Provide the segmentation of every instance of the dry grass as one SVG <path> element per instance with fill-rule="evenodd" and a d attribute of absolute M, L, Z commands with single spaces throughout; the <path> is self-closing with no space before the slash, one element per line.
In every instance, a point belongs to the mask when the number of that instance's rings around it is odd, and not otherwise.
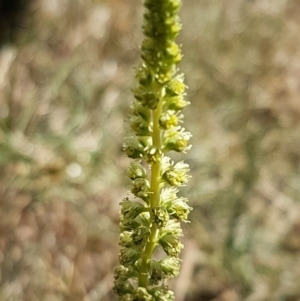
<path fill-rule="evenodd" d="M 134 76 L 133 68 L 139 60 L 140 29 L 142 10 L 139 1 L 72 0 L 58 1 L 37 0 L 32 2 L 26 30 L 20 31 L 16 45 L 7 45 L 0 50 L 0 262 L 1 266 L 0 301 L 83 301 L 115 300 L 111 290 L 113 269 L 118 254 L 118 204 L 126 194 L 128 183 L 123 173 L 128 163 L 121 151 L 128 113 Z M 185 248 L 181 277 L 171 285 L 177 290 L 177 300 L 252 301 L 300 301 L 300 100 L 300 40 L 299 1 L 190 0 L 183 3 L 182 16 L 184 27 L 181 39 L 185 56 L 182 65 L 189 87 L 188 96 L 192 104 L 185 112 L 187 128 L 194 133 L 193 148 L 187 157 L 194 177 L 185 192 L 194 208 L 192 222 L 185 227 Z"/>

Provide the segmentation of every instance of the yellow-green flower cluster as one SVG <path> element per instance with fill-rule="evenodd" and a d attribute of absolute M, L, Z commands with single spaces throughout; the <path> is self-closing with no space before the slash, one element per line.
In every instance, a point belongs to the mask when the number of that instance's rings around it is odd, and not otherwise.
<path fill-rule="evenodd" d="M 130 119 L 131 134 L 125 139 L 123 147 L 124 151 L 128 157 L 133 159 L 126 173 L 131 180 L 131 197 L 127 197 L 121 202 L 120 233 L 120 249 L 119 264 L 115 270 L 114 290 L 119 296 L 119 300 L 148 301 L 170 301 L 174 299 L 174 295 L 166 285 L 166 280 L 177 276 L 179 272 L 179 254 L 183 246 L 180 240 L 182 233 L 179 221 L 186 221 L 191 208 L 187 205 L 187 199 L 178 196 L 179 187 L 185 185 L 190 178 L 188 174 L 189 166 L 183 162 L 174 163 L 166 154 L 170 151 L 185 153 L 190 148 L 189 141 L 192 135 L 182 127 L 183 119 L 182 109 L 189 104 L 185 99 L 185 91 L 184 76 L 179 71 L 177 65 L 182 57 L 180 47 L 176 44 L 175 39 L 179 33 L 181 26 L 178 16 L 178 11 L 181 5 L 181 0 L 145 0 L 144 4 L 146 9 L 143 28 L 145 38 L 142 44 L 142 55 L 143 62 L 137 70 L 136 76 L 137 84 L 133 91 L 134 97 L 132 104 L 132 115 Z M 161 259 L 156 258 L 160 248 L 165 254 L 165 258 Z"/>

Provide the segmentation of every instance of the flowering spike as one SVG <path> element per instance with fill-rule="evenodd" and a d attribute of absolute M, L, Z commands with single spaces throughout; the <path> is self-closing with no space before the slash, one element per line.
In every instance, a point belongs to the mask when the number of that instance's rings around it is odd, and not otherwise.
<path fill-rule="evenodd" d="M 120 223 L 120 253 L 119 258 L 120 264 L 115 270 L 115 281 L 114 290 L 118 295 L 120 301 L 170 301 L 174 300 L 174 294 L 166 286 L 165 281 L 178 275 L 180 262 L 179 254 L 183 246 L 180 240 L 182 233 L 180 222 L 186 221 L 192 208 L 188 206 L 186 198 L 178 197 L 178 187 L 185 185 L 190 178 L 188 164 L 182 162 L 175 163 L 166 155 L 170 151 L 180 152 L 184 153 L 190 149 L 189 141 L 192 135 L 181 126 L 183 119 L 182 109 L 190 103 L 185 100 L 186 86 L 184 82 L 184 75 L 179 72 L 177 65 L 182 59 L 181 47 L 174 41 L 181 29 L 181 25 L 178 15 L 182 0 L 144 0 L 145 11 L 143 29 L 145 37 L 142 43 L 141 50 L 142 64 L 136 70 L 136 85 L 133 90 L 132 113 L 130 120 L 131 134 L 124 140 L 123 149 L 128 158 L 134 159 L 127 170 L 127 174 L 131 181 L 131 190 L 134 200 L 126 198 L 121 202 Z M 155 249 L 160 249 L 165 252 L 166 257 L 158 261 L 152 259 Z"/>

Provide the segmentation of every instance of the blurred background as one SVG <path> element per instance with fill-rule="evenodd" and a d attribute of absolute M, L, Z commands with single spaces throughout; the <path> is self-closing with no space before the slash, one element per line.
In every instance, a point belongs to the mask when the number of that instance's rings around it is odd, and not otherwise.
<path fill-rule="evenodd" d="M 0 301 L 116 301 L 112 290 L 112 273 L 118 257 L 118 219 L 119 203 L 126 195 L 130 184 L 124 173 L 129 162 L 121 150 L 132 98 L 131 89 L 134 85 L 134 68 L 140 61 L 141 26 L 143 9 L 140 0 L 0 0 L 0 297 Z M 300 34 L 300 0 L 185 0 L 180 14 L 184 25 L 179 41 L 183 46 L 184 58 L 180 68 L 185 72 L 190 106 L 185 109 L 185 127 L 193 133 L 192 150 L 184 157 L 191 167 L 192 180 L 183 191 L 194 208 L 191 217 L 192 223 L 184 225 L 185 236 L 181 276 L 170 283 L 176 294 L 176 301 L 300 301 Z"/>

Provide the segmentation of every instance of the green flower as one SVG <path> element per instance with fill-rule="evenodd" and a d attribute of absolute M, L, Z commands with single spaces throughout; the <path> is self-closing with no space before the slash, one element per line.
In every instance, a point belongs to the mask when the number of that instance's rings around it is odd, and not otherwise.
<path fill-rule="evenodd" d="M 135 218 L 134 222 L 139 226 L 143 226 L 147 228 L 150 228 L 151 221 L 150 220 L 150 213 L 148 212 L 144 212 L 140 214 L 139 214 L 137 218 Z"/>
<path fill-rule="evenodd" d="M 158 83 L 163 85 L 164 84 L 165 84 L 171 80 L 173 75 L 176 71 L 176 69 L 171 66 L 158 66 L 156 69 L 156 71 L 155 78 Z"/>
<path fill-rule="evenodd" d="M 165 169 L 162 175 L 162 179 L 170 185 L 173 186 L 181 186 L 187 183 L 191 177 L 188 175 L 189 169 L 189 165 L 181 161 L 174 165 L 172 165 Z"/>
<path fill-rule="evenodd" d="M 180 267 L 180 261 L 178 258 L 174 257 L 167 257 L 167 258 L 160 260 L 159 263 L 161 269 L 164 274 L 165 275 L 169 278 L 172 278 L 178 276 Z"/>
<path fill-rule="evenodd" d="M 152 285 L 156 285 L 160 282 L 164 280 L 169 279 L 176 277 L 179 273 L 180 261 L 178 258 L 172 257 L 168 257 L 159 261 L 152 260 L 150 264 L 150 277 L 151 283 Z"/>
<path fill-rule="evenodd" d="M 142 85 L 146 86 L 150 85 L 153 81 L 153 76 L 151 72 L 144 63 L 139 68 L 137 68 L 136 73 L 136 78 L 138 82 Z"/>
<path fill-rule="evenodd" d="M 132 301 L 133 299 L 133 295 L 131 294 L 125 293 L 127 294 L 121 295 L 119 297 L 119 301 Z"/>
<path fill-rule="evenodd" d="M 167 223 L 164 228 L 161 229 L 160 233 L 161 237 L 165 235 L 172 235 L 177 238 L 180 238 L 178 237 L 182 236 L 182 230 L 179 222 L 173 219 L 170 219 Z"/>
<path fill-rule="evenodd" d="M 174 110 L 176 111 L 181 110 L 186 106 L 190 104 L 189 102 L 185 100 L 183 95 L 179 95 L 173 96 L 166 95 L 165 94 L 163 103 L 165 108 L 168 110 Z"/>
<path fill-rule="evenodd" d="M 131 105 L 132 113 L 130 120 L 130 136 L 124 140 L 123 149 L 128 158 L 134 159 L 127 170 L 127 174 L 131 181 L 131 192 L 137 199 L 133 201 L 126 197 L 121 203 L 120 224 L 120 244 L 121 248 L 119 258 L 120 264 L 114 271 L 115 275 L 114 290 L 120 296 L 119 301 L 170 301 L 174 299 L 174 294 L 165 286 L 165 281 L 178 275 L 180 262 L 179 254 L 183 246 L 180 240 L 182 233 L 179 221 L 186 221 L 191 208 L 187 204 L 187 199 L 177 196 L 178 187 L 185 185 L 190 178 L 188 165 L 182 161 L 175 164 L 167 155 L 168 151 L 185 152 L 191 148 L 189 141 L 192 135 L 180 126 L 183 122 L 183 115 L 180 111 L 190 103 L 184 99 L 186 87 L 183 74 L 179 72 L 177 64 L 182 60 L 181 47 L 174 41 L 181 29 L 178 11 L 181 5 L 181 0 L 144 0 L 145 8 L 143 30 L 145 37 L 141 46 L 141 56 L 143 61 L 136 71 L 136 85 L 132 92 L 134 97 Z M 157 249 L 164 250 L 166 257 L 159 260 L 153 260 L 153 254 Z"/>
<path fill-rule="evenodd" d="M 149 196 L 150 190 L 150 185 L 148 180 L 143 178 L 136 178 L 136 179 L 132 181 L 132 184 L 131 191 L 135 196 L 144 200 L 147 200 Z"/>
<path fill-rule="evenodd" d="M 181 250 L 183 247 L 182 243 L 180 242 L 178 237 L 177 237 L 172 234 L 168 234 L 170 235 L 164 235 L 164 236 L 160 238 L 159 243 L 162 247 L 164 251 L 165 251 L 167 255 L 176 257 L 180 255 Z"/>
<path fill-rule="evenodd" d="M 135 159 L 144 157 L 145 151 L 145 147 L 137 138 L 132 136 L 133 137 L 127 137 L 124 142 L 123 146 L 123 150 L 129 158 Z"/>
<path fill-rule="evenodd" d="M 122 207 L 121 209 L 121 213 L 125 219 L 131 220 L 131 221 L 136 218 L 139 214 L 145 211 L 145 206 L 140 203 L 136 201 L 131 201 L 127 198 L 124 198 L 123 202 L 120 203 Z"/>
<path fill-rule="evenodd" d="M 130 122 L 131 128 L 137 135 L 146 136 L 150 134 L 151 134 L 151 128 L 150 123 L 149 123 L 146 121 L 140 116 L 133 116 L 130 118 Z"/>
<path fill-rule="evenodd" d="M 120 296 L 130 293 L 134 291 L 134 289 L 132 285 L 128 280 L 120 279 L 115 279 L 114 284 L 114 291 Z"/>
<path fill-rule="evenodd" d="M 121 264 L 125 266 L 127 266 L 131 265 L 135 263 L 137 259 L 139 259 L 141 255 L 141 252 L 138 250 L 132 247 L 130 248 L 122 248 L 120 251 L 119 259 Z"/>
<path fill-rule="evenodd" d="M 166 88 L 166 94 L 170 96 L 174 96 L 183 95 L 186 87 L 184 83 L 184 78 L 183 74 L 179 74 L 174 79 L 169 82 Z"/>
<path fill-rule="evenodd" d="M 187 202 L 187 199 L 185 198 L 179 198 L 173 202 L 170 207 L 169 213 L 176 218 L 183 221 L 186 221 L 190 212 L 192 209 L 192 207 L 188 206 L 186 202 Z"/>
<path fill-rule="evenodd" d="M 150 147 L 147 151 L 145 157 L 144 157 L 146 162 L 149 164 L 156 163 L 160 161 L 162 156 L 162 152 L 161 150 L 154 147 Z"/>
<path fill-rule="evenodd" d="M 177 195 L 177 194 L 179 190 L 177 188 L 173 187 L 167 187 L 163 189 L 161 193 L 161 202 L 164 203 L 162 204 L 171 203 L 178 198 Z"/>
<path fill-rule="evenodd" d="M 182 122 L 183 115 L 181 114 L 176 113 L 176 111 L 168 110 L 167 112 L 163 113 L 159 121 L 160 125 L 162 129 L 169 129 L 176 126 L 181 122 Z"/>
<path fill-rule="evenodd" d="M 159 206 L 152 209 L 153 215 L 153 222 L 159 226 L 160 227 L 164 227 L 167 223 L 169 219 L 169 215 L 165 207 Z"/>
<path fill-rule="evenodd" d="M 165 50 L 165 58 L 169 64 L 173 63 L 172 64 L 180 62 L 182 58 L 181 50 L 179 46 L 174 42 L 170 42 L 167 46 Z"/>
<path fill-rule="evenodd" d="M 171 151 L 182 152 L 184 153 L 191 148 L 191 147 L 192 146 L 188 145 L 189 141 L 192 136 L 190 132 L 185 132 L 185 129 L 178 126 L 165 131 L 163 138 L 163 148 L 164 152 Z"/>
<path fill-rule="evenodd" d="M 134 231 L 132 234 L 132 240 L 133 244 L 138 246 L 142 248 L 146 243 L 148 239 L 150 232 L 149 228 L 144 226 L 141 226 L 134 230 Z"/>
<path fill-rule="evenodd" d="M 149 108 L 142 106 L 139 102 L 135 101 L 132 104 L 132 112 L 134 116 L 138 116 L 141 117 L 151 128 L 151 110 Z"/>
<path fill-rule="evenodd" d="M 118 265 L 114 270 L 114 279 L 118 279 L 125 280 L 128 278 L 129 269 L 121 265 Z"/>
<path fill-rule="evenodd" d="M 119 244 L 123 247 L 128 247 L 132 246 L 132 233 L 129 231 L 123 231 L 120 235 L 120 242 Z"/>
<path fill-rule="evenodd" d="M 177 195 L 178 189 L 172 187 L 168 187 L 164 189 L 163 190 L 161 194 L 161 200 L 170 215 L 177 219 L 184 221 L 186 221 L 189 213 L 192 209 L 191 207 L 187 205 L 187 201 L 189 201 L 185 198 L 178 198 Z"/>
<path fill-rule="evenodd" d="M 151 285 L 155 285 L 159 284 L 162 280 L 166 279 L 162 270 L 159 262 L 154 260 L 153 259 L 150 263 L 150 281 Z"/>
<path fill-rule="evenodd" d="M 156 301 L 170 301 L 174 300 L 174 293 L 166 288 L 161 287 L 157 287 L 159 288 L 156 288 L 151 292 Z"/>
<path fill-rule="evenodd" d="M 144 168 L 139 162 L 135 161 L 133 161 L 132 163 L 131 161 L 129 168 L 127 169 L 127 173 L 128 177 L 132 180 L 134 180 L 138 178 L 147 178 L 147 174 L 145 169 Z"/>
<path fill-rule="evenodd" d="M 151 91 L 149 91 L 142 86 L 139 86 L 133 90 L 134 96 L 135 98 L 141 105 L 153 110 L 155 110 L 159 101 L 159 99 L 157 95 Z"/>
<path fill-rule="evenodd" d="M 148 291 L 143 287 L 139 287 L 135 290 L 134 295 L 132 300 L 135 301 L 154 301 L 154 299 L 152 295 L 148 293 Z"/>

